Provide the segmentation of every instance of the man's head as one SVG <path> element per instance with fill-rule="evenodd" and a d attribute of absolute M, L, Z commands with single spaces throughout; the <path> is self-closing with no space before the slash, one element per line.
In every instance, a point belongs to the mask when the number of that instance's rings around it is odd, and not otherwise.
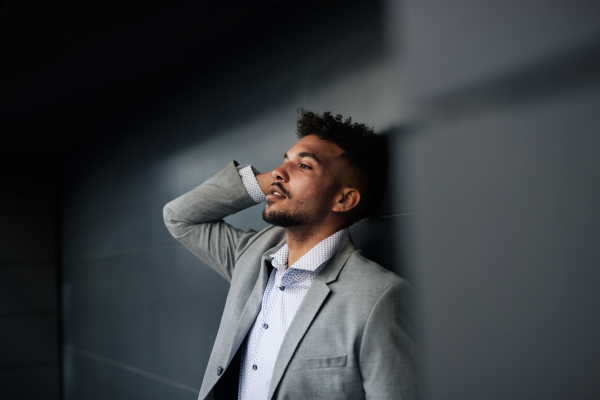
<path fill-rule="evenodd" d="M 266 221 L 275 225 L 286 227 L 301 225 L 314 225 L 331 218 L 344 222 L 343 225 L 348 226 L 377 209 L 381 200 L 386 180 L 387 156 L 383 141 L 367 126 L 351 122 L 351 117 L 344 120 L 341 115 L 333 116 L 326 111 L 322 116 L 299 108 L 301 116 L 297 124 L 297 134 L 300 139 L 285 155 L 283 164 L 273 171 L 273 184 L 267 197 L 267 206 L 262 216 Z"/>

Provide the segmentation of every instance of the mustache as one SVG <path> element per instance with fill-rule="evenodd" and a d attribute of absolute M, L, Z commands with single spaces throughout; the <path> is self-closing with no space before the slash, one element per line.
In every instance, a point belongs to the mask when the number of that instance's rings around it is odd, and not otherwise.
<path fill-rule="evenodd" d="M 275 185 L 275 186 L 279 187 L 279 189 L 287 196 L 285 197 L 291 198 L 291 194 L 285 189 L 283 187 L 280 182 L 275 182 L 271 184 L 271 186 Z"/>

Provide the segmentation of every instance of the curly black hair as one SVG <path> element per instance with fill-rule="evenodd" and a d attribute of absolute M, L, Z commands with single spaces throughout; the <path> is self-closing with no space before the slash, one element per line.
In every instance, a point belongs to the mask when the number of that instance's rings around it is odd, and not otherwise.
<path fill-rule="evenodd" d="M 373 128 L 363 124 L 353 123 L 351 117 L 345 119 L 339 114 L 334 116 L 329 112 L 324 112 L 322 116 L 316 113 L 299 108 L 297 111 L 300 116 L 297 122 L 297 135 L 300 139 L 309 135 L 315 135 L 321 139 L 335 143 L 346 153 L 342 154 L 358 175 L 362 187 L 358 188 L 365 203 L 361 214 L 358 219 L 370 216 L 379 208 L 383 197 L 387 180 L 388 157 L 385 143 L 381 136 L 375 134 Z"/>

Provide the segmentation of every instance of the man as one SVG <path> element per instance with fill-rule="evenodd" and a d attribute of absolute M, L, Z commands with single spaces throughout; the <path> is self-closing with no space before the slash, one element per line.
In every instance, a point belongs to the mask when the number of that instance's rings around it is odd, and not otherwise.
<path fill-rule="evenodd" d="M 366 258 L 354 248 L 348 227 L 378 207 L 385 184 L 385 150 L 379 137 L 369 128 L 327 113 L 320 115 L 301 109 L 297 132 L 300 139 L 284 156 L 283 164 L 271 172 L 261 174 L 252 167 L 232 163 L 205 183 L 167 204 L 164 209 L 164 220 L 172 235 L 231 284 L 220 326 L 198 399 L 412 399 L 416 397 L 416 360 L 418 352 L 408 317 L 410 284 Z M 221 219 L 265 200 L 267 204 L 262 217 L 272 225 L 259 232 L 237 230 Z"/>

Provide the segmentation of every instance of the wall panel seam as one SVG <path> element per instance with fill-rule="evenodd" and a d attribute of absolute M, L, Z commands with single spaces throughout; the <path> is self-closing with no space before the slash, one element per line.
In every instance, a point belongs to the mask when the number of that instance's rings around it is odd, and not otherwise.
<path fill-rule="evenodd" d="M 31 363 L 15 364 L 0 366 L 0 371 L 8 371 L 25 369 L 42 368 L 51 368 L 58 367 L 58 361 L 49 361 L 45 362 L 37 362 Z"/>
<path fill-rule="evenodd" d="M 199 392 L 199 388 L 194 388 L 169 379 L 160 376 L 122 362 L 115 360 L 109 358 L 84 349 L 78 348 L 67 343 L 63 344 L 63 349 L 95 361 L 101 362 L 130 372 L 135 373 L 160 382 L 197 394 Z"/>
<path fill-rule="evenodd" d="M 20 318 L 37 317 L 54 316 L 58 314 L 58 310 L 33 310 L 29 311 L 7 312 L 0 312 L 0 319 L 9 318 Z"/>

